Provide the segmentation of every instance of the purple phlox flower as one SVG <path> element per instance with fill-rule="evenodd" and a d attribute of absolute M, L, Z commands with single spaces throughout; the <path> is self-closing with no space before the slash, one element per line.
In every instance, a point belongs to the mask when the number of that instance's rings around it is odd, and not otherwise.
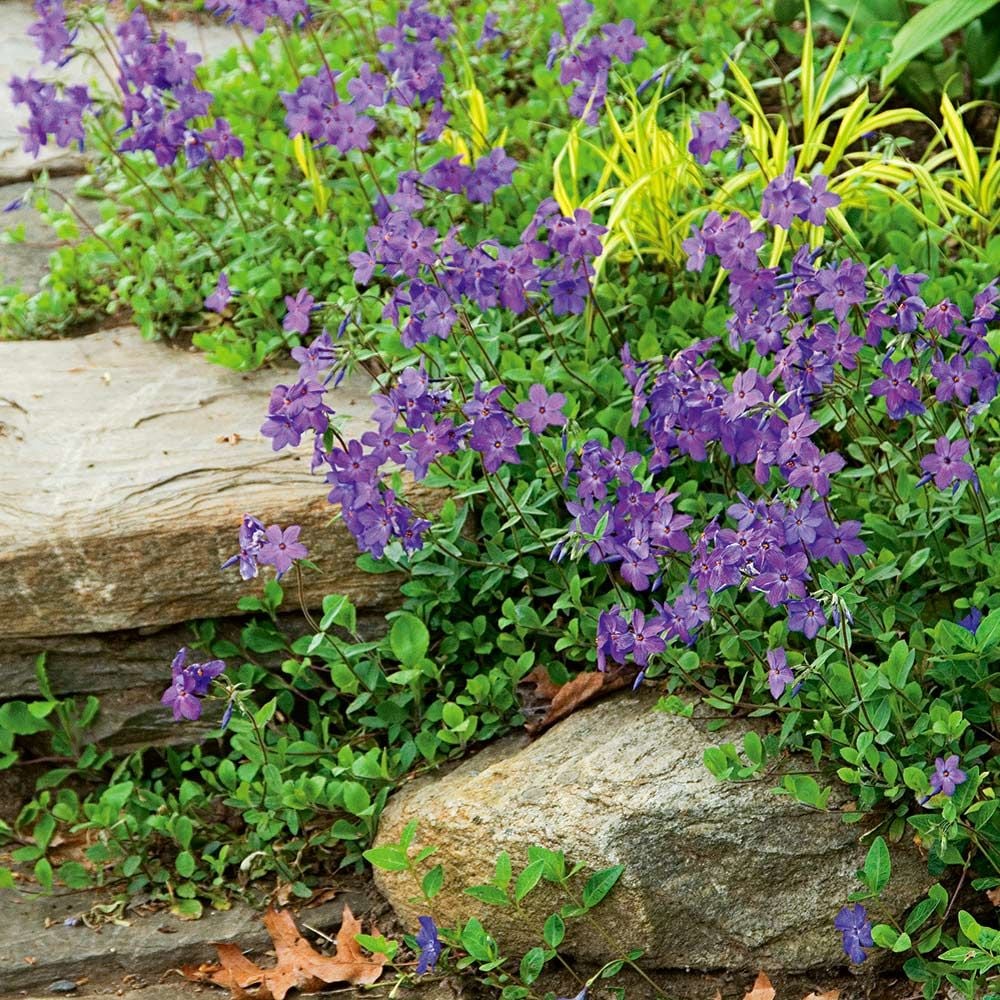
<path fill-rule="evenodd" d="M 978 608 L 972 607 L 967 615 L 956 623 L 974 635 L 975 635 L 983 618 L 982 611 Z"/>
<path fill-rule="evenodd" d="M 830 476 L 844 468 L 846 462 L 838 452 L 831 452 L 823 455 L 811 441 L 804 441 L 800 447 L 794 464 L 787 476 L 789 485 L 798 488 L 810 487 L 820 496 L 828 496 L 830 489 Z"/>
<path fill-rule="evenodd" d="M 239 158 L 243 157 L 245 150 L 243 142 L 232 131 L 229 121 L 224 118 L 216 118 L 214 124 L 200 133 L 200 139 L 207 145 L 209 154 L 214 161 L 221 161 L 228 158 Z"/>
<path fill-rule="evenodd" d="M 463 163 L 460 154 L 456 156 L 439 160 L 423 173 L 423 181 L 428 185 L 442 191 L 457 193 L 462 191 L 472 175 L 472 169 Z"/>
<path fill-rule="evenodd" d="M 804 196 L 808 206 L 805 211 L 799 213 L 799 217 L 815 226 L 825 226 L 827 211 L 840 204 L 841 198 L 837 193 L 827 191 L 828 177 L 818 173 L 812 180 L 811 186 L 807 190 Z"/>
<path fill-rule="evenodd" d="M 371 71 L 369 65 L 366 61 L 360 67 L 357 76 L 348 82 L 347 89 L 353 99 L 353 106 L 359 111 L 374 107 L 381 107 L 385 102 L 386 89 L 388 81 L 384 74 Z"/>
<path fill-rule="evenodd" d="M 666 644 L 659 634 L 659 630 L 664 622 L 656 615 L 647 622 L 644 614 L 638 609 L 634 609 L 632 613 L 632 619 L 629 627 L 632 634 L 632 646 L 631 651 L 634 662 L 641 667 L 646 667 L 651 656 L 666 649 Z"/>
<path fill-rule="evenodd" d="M 901 273 L 896 265 L 892 264 L 888 269 L 882 268 L 881 270 L 886 279 L 886 284 L 882 293 L 883 300 L 890 303 L 897 302 L 906 298 L 917 296 L 921 285 L 927 280 L 929 276 L 919 273 L 907 274 Z"/>
<path fill-rule="evenodd" d="M 599 616 L 596 636 L 597 646 L 597 666 L 599 671 L 606 671 L 608 657 L 618 664 L 624 664 L 627 652 L 632 648 L 634 637 L 625 618 L 621 614 L 621 607 L 616 605 L 608 611 L 602 612 Z"/>
<path fill-rule="evenodd" d="M 865 281 L 867 270 L 864 264 L 844 260 L 837 266 L 822 268 L 816 275 L 821 291 L 815 302 L 816 309 L 831 309 L 838 320 L 845 319 L 852 306 L 863 302 L 866 296 Z"/>
<path fill-rule="evenodd" d="M 466 195 L 472 203 L 489 203 L 498 189 L 511 183 L 514 172 L 518 166 L 518 162 L 508 155 L 502 147 L 494 148 L 489 154 L 478 159 L 466 184 Z"/>
<path fill-rule="evenodd" d="M 232 717 L 235 705 L 235 698 L 230 698 L 227 704 L 220 722 L 220 730 L 226 730 Z"/>
<path fill-rule="evenodd" d="M 931 365 L 931 373 L 939 381 L 935 391 L 935 398 L 940 402 L 946 402 L 952 399 L 958 399 L 963 405 L 968 405 L 971 401 L 973 391 L 978 388 L 980 380 L 978 371 L 970 365 L 964 355 L 956 354 L 947 362 L 942 359 L 935 360 Z"/>
<path fill-rule="evenodd" d="M 171 664 L 172 681 L 160 701 L 172 709 L 174 720 L 178 721 L 182 719 L 195 720 L 199 718 L 201 713 L 201 704 L 199 699 L 208 694 L 212 680 L 219 676 L 226 668 L 224 661 L 218 660 L 189 664 L 187 660 L 188 654 L 186 647 L 182 647 L 175 656 Z"/>
<path fill-rule="evenodd" d="M 777 454 L 777 462 L 783 463 L 800 455 L 803 448 L 809 441 L 810 437 L 819 429 L 819 423 L 810 417 L 806 411 L 790 417 L 781 432 L 781 442 Z"/>
<path fill-rule="evenodd" d="M 779 647 L 767 652 L 768 672 L 768 684 L 772 697 L 776 700 L 780 698 L 789 684 L 794 683 L 794 674 L 788 665 L 784 648 Z"/>
<path fill-rule="evenodd" d="M 828 558 L 831 562 L 848 565 L 852 556 L 861 554 L 867 550 L 867 546 L 859 537 L 861 526 L 860 522 L 852 520 L 838 524 L 827 519 L 823 523 L 815 541 L 812 554 L 816 557 Z"/>
<path fill-rule="evenodd" d="M 787 606 L 788 614 L 787 626 L 790 631 L 801 632 L 810 640 L 815 638 L 819 631 L 826 623 L 826 617 L 819 602 L 813 598 L 808 597 L 803 600 L 789 602 Z"/>
<path fill-rule="evenodd" d="M 416 971 L 418 975 L 422 975 L 435 968 L 442 952 L 442 946 L 434 920 L 429 916 L 420 916 L 418 920 L 421 928 L 416 936 L 416 942 L 419 948 L 418 962 Z"/>
<path fill-rule="evenodd" d="M 765 392 L 770 393 L 770 388 L 764 378 L 754 368 L 743 372 L 734 379 L 730 394 L 726 396 L 721 408 L 722 415 L 731 420 L 735 419 L 741 416 L 754 406 L 765 401 Z"/>
<path fill-rule="evenodd" d="M 562 393 L 548 393 L 544 385 L 537 383 L 531 386 L 528 393 L 529 399 L 516 405 L 514 411 L 517 416 L 526 421 L 532 433 L 541 434 L 549 427 L 564 426 L 568 420 L 561 410 L 567 400 Z"/>
<path fill-rule="evenodd" d="M 495 473 L 504 463 L 519 464 L 521 459 L 516 448 L 523 438 L 523 431 L 514 425 L 505 414 L 498 413 L 487 417 L 481 417 L 474 422 L 469 438 L 469 446 L 482 455 L 484 469 L 489 473 Z"/>
<path fill-rule="evenodd" d="M 185 672 L 181 672 L 174 679 L 161 698 L 161 703 L 171 708 L 173 715 L 174 721 L 186 720 L 195 721 L 200 717 L 202 708 L 200 700 L 195 693 L 196 681 L 194 677 Z"/>
<path fill-rule="evenodd" d="M 605 42 L 605 50 L 608 54 L 626 64 L 630 63 L 636 53 L 645 47 L 646 43 L 643 38 L 636 36 L 635 29 L 635 22 L 630 19 L 625 19 L 620 22 L 604 24 L 601 29 Z"/>
<path fill-rule="evenodd" d="M 872 926 L 865 907 L 859 903 L 843 907 L 836 916 L 834 923 L 835 928 L 841 932 L 843 949 L 850 961 L 856 965 L 866 961 L 867 955 L 863 949 L 873 947 Z"/>
<path fill-rule="evenodd" d="M 930 787 L 933 794 L 941 793 L 948 797 L 952 796 L 957 786 L 967 781 L 967 774 L 959 768 L 960 760 L 958 755 L 951 755 L 946 758 L 935 758 L 935 771 L 930 780 Z"/>
<path fill-rule="evenodd" d="M 239 534 L 239 552 L 224 562 L 220 568 L 223 570 L 238 562 L 242 579 L 247 580 L 257 577 L 258 572 L 257 559 L 264 536 L 265 529 L 263 523 L 258 519 L 246 513 L 242 519 Z"/>
<path fill-rule="evenodd" d="M 795 168 L 795 161 L 793 157 L 788 163 L 783 173 L 772 179 L 765 188 L 761 204 L 761 216 L 774 226 L 784 229 L 790 229 L 794 217 L 802 217 L 808 213 L 810 206 L 808 198 L 810 189 L 802 182 L 794 178 Z"/>
<path fill-rule="evenodd" d="M 28 28 L 28 35 L 33 38 L 42 54 L 42 61 L 64 65 L 63 54 L 75 38 L 76 32 L 71 35 L 66 26 L 66 15 L 62 0 L 35 0 L 34 9 L 40 19 Z"/>
<path fill-rule="evenodd" d="M 926 309 L 923 315 L 923 323 L 926 329 L 934 330 L 946 338 L 954 328 L 956 324 L 961 322 L 963 317 L 957 306 L 947 298 L 937 304 Z"/>
<path fill-rule="evenodd" d="M 809 576 L 807 555 L 801 551 L 787 555 L 776 549 L 770 549 L 763 570 L 754 578 L 752 586 L 763 593 L 768 604 L 773 607 L 787 602 L 790 597 L 804 597 L 806 593 L 805 581 Z"/>
<path fill-rule="evenodd" d="M 301 334 L 308 334 L 310 312 L 315 308 L 315 299 L 306 288 L 301 288 L 295 296 L 285 296 L 285 303 L 287 311 L 282 324 L 283 329 L 288 332 L 295 332 Z"/>
<path fill-rule="evenodd" d="M 952 442 L 945 436 L 940 436 L 935 443 L 934 452 L 923 457 L 920 462 L 920 466 L 928 476 L 933 476 L 935 484 L 940 490 L 964 480 L 975 480 L 975 470 L 965 459 L 965 455 L 969 452 L 970 442 L 965 438 Z"/>
<path fill-rule="evenodd" d="M 296 560 L 308 557 L 308 549 L 298 541 L 301 528 L 297 525 L 292 525 L 283 530 L 277 525 L 271 525 L 265 531 L 258 556 L 258 561 L 263 564 L 275 566 L 277 579 L 285 574 Z"/>
<path fill-rule="evenodd" d="M 477 40 L 476 45 L 477 50 L 481 49 L 490 42 L 494 40 L 502 37 L 502 33 L 497 27 L 499 16 L 498 12 L 494 11 L 489 11 L 485 16 L 481 32 Z"/>
<path fill-rule="evenodd" d="M 562 21 L 565 34 L 565 44 L 571 44 L 576 35 L 587 25 L 594 12 L 594 6 L 586 0 L 570 0 L 570 2 L 559 6 L 558 10 Z"/>
<path fill-rule="evenodd" d="M 925 408 L 920 400 L 919 390 L 909 379 L 912 369 L 912 362 L 908 357 L 895 363 L 887 356 L 882 365 L 883 378 L 876 380 L 869 389 L 872 395 L 885 397 L 888 415 L 895 420 L 901 419 L 908 414 L 917 415 L 922 414 Z"/>
<path fill-rule="evenodd" d="M 577 208 L 569 224 L 553 230 L 549 242 L 555 250 L 573 258 L 597 257 L 601 254 L 603 247 L 599 238 L 607 232 L 607 228 L 593 223 L 591 213 L 583 209 Z"/>
<path fill-rule="evenodd" d="M 764 233 L 754 232 L 748 219 L 740 213 L 733 213 L 725 221 L 714 236 L 715 250 L 723 267 L 731 271 L 739 269 L 752 272 L 759 268 L 758 253 L 764 242 Z"/>
<path fill-rule="evenodd" d="M 724 150 L 739 126 L 739 122 L 731 113 L 728 102 L 722 100 L 713 111 L 701 113 L 692 129 L 692 137 L 687 148 L 703 166 L 709 163 L 713 152 Z"/>
<path fill-rule="evenodd" d="M 312 342 L 308 347 L 297 347 L 292 349 L 291 354 L 292 358 L 299 363 L 299 379 L 308 380 L 316 378 L 324 371 L 330 368 L 336 360 L 336 348 L 331 339 L 329 332 L 325 329 Z"/>
<path fill-rule="evenodd" d="M 218 277 L 215 291 L 208 296 L 204 302 L 205 308 L 221 314 L 228 304 L 233 296 L 233 293 L 230 287 L 228 278 L 225 272 L 221 272 Z"/>
<path fill-rule="evenodd" d="M 441 136 L 451 120 L 451 112 L 438 100 L 433 106 L 425 122 L 424 127 L 418 137 L 422 143 L 429 143 L 437 141 Z"/>

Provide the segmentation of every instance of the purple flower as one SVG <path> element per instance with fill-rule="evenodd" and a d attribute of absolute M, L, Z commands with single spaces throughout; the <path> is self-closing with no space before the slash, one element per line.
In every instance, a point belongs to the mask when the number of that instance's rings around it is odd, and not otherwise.
<path fill-rule="evenodd" d="M 232 293 L 227 275 L 223 272 L 219 274 L 215 291 L 208 296 L 204 302 L 205 308 L 221 314 L 232 298 Z"/>
<path fill-rule="evenodd" d="M 964 458 L 970 447 L 968 439 L 962 439 L 952 442 L 944 435 L 936 440 L 934 453 L 924 456 L 920 462 L 920 466 L 928 476 L 933 476 L 935 485 L 940 489 L 944 489 L 963 480 L 975 480 L 975 470 Z"/>
<path fill-rule="evenodd" d="M 314 309 L 315 300 L 306 288 L 301 288 L 295 297 L 285 296 L 285 303 L 287 311 L 282 324 L 283 329 L 288 332 L 295 332 L 303 335 L 308 333 L 310 312 Z"/>
<path fill-rule="evenodd" d="M 852 306 L 863 302 L 866 296 L 865 279 L 867 273 L 865 265 L 844 259 L 836 268 L 832 265 L 819 271 L 816 278 L 820 288 L 820 293 L 815 302 L 816 309 L 831 309 L 838 320 L 844 320 Z"/>
<path fill-rule="evenodd" d="M 808 200 L 809 188 L 802 182 L 794 179 L 795 162 L 793 157 L 787 165 L 783 173 L 770 181 L 764 191 L 761 204 L 761 216 L 774 226 L 784 229 L 790 229 L 794 217 L 807 215 L 810 205 Z"/>
<path fill-rule="evenodd" d="M 187 662 L 188 650 L 183 646 L 175 656 L 171 665 L 172 682 L 161 698 L 161 702 L 172 709 L 174 721 L 184 719 L 192 721 L 198 719 L 201 713 L 201 703 L 199 699 L 207 695 L 213 679 L 219 676 L 227 667 L 223 660 L 217 660 L 191 664 Z"/>
<path fill-rule="evenodd" d="M 945 759 L 938 757 L 935 761 L 935 771 L 930 780 L 930 787 L 933 794 L 941 793 L 948 797 L 952 796 L 957 786 L 967 781 L 967 774 L 959 768 L 960 760 L 958 755 L 951 755 Z"/>
<path fill-rule="evenodd" d="M 713 152 L 725 149 L 734 133 L 739 128 L 739 121 L 731 114 L 729 104 L 722 100 L 713 112 L 702 112 L 692 130 L 692 138 L 687 148 L 701 164 L 705 165 L 709 163 Z"/>
<path fill-rule="evenodd" d="M 297 540 L 302 529 L 297 525 L 292 525 L 283 530 L 277 525 L 272 525 L 267 528 L 261 541 L 257 558 L 262 564 L 275 566 L 278 578 L 282 577 L 291 567 L 294 561 L 308 557 L 308 549 Z"/>
<path fill-rule="evenodd" d="M 813 598 L 808 597 L 803 600 L 789 602 L 787 606 L 788 614 L 788 630 L 801 632 L 810 640 L 815 638 L 820 628 L 826 624 L 826 617 L 819 602 Z"/>
<path fill-rule="evenodd" d="M 805 211 L 799 213 L 799 217 L 818 227 L 825 225 L 827 212 L 830 208 L 836 207 L 841 201 L 841 197 L 837 194 L 826 190 L 828 179 L 825 175 L 819 174 L 814 177 L 811 186 L 804 195 L 808 207 Z"/>
<path fill-rule="evenodd" d="M 416 943 L 420 949 L 416 973 L 422 975 L 433 969 L 438 961 L 442 952 L 442 945 L 439 939 L 437 929 L 433 918 L 429 916 L 420 916 L 418 920 L 420 925 L 420 930 L 416 936 Z"/>
<path fill-rule="evenodd" d="M 862 554 L 867 550 L 867 546 L 859 537 L 861 526 L 860 522 L 852 520 L 837 524 L 828 520 L 824 524 L 814 543 L 813 552 L 815 556 L 829 559 L 833 563 L 849 564 L 852 556 Z"/>
<path fill-rule="evenodd" d="M 331 339 L 329 332 L 324 329 L 320 335 L 307 347 L 297 347 L 292 349 L 291 354 L 292 358 L 299 363 L 299 378 L 304 381 L 316 378 L 333 364 L 336 359 L 336 348 Z"/>
<path fill-rule="evenodd" d="M 785 648 L 779 647 L 773 650 L 769 650 L 767 654 L 768 670 L 768 684 L 772 697 L 776 700 L 780 698 L 789 684 L 793 683 L 794 675 L 787 663 Z"/>
<path fill-rule="evenodd" d="M 489 473 L 496 472 L 503 463 L 519 464 L 521 459 L 516 449 L 523 436 L 521 429 L 513 425 L 507 416 L 498 413 L 475 420 L 469 439 L 469 445 L 481 454 L 485 470 Z"/>
<path fill-rule="evenodd" d="M 493 149 L 489 154 L 478 159 L 466 184 L 466 195 L 472 203 L 489 203 L 498 189 L 511 183 L 514 171 L 519 167 L 517 161 L 507 155 L 503 147 Z"/>
<path fill-rule="evenodd" d="M 241 579 L 248 580 L 256 577 L 258 573 L 257 560 L 261 544 L 264 538 L 265 529 L 262 522 L 249 514 L 245 514 L 242 520 L 239 535 L 239 552 L 224 562 L 220 568 L 224 570 L 239 561 Z"/>
<path fill-rule="evenodd" d="M 934 396 L 940 403 L 955 399 L 967 406 L 971 401 L 973 391 L 979 387 L 980 380 L 978 371 L 971 367 L 964 356 L 958 354 L 946 363 L 942 358 L 931 363 L 931 372 L 938 381 Z"/>
<path fill-rule="evenodd" d="M 976 607 L 972 607 L 967 615 L 963 619 L 959 620 L 957 624 L 964 628 L 975 636 L 979 626 L 983 619 L 982 611 Z"/>
<path fill-rule="evenodd" d="M 549 427 L 564 426 L 568 420 L 561 411 L 566 401 L 565 395 L 557 392 L 549 394 L 543 385 L 536 383 L 529 388 L 529 400 L 518 403 L 514 409 L 516 415 L 527 422 L 532 433 L 541 434 Z"/>
<path fill-rule="evenodd" d="M 884 377 L 873 382 L 869 390 L 873 396 L 885 396 L 887 412 L 891 419 L 898 420 L 909 414 L 920 415 L 926 410 L 920 400 L 919 390 L 909 379 L 912 369 L 912 361 L 908 358 L 893 363 L 888 357 L 883 361 L 882 370 Z"/>
<path fill-rule="evenodd" d="M 865 907 L 858 902 L 853 906 L 846 906 L 841 909 L 835 919 L 834 926 L 841 932 L 844 952 L 853 964 L 860 964 L 866 960 L 868 954 L 862 949 L 875 946 L 872 936 L 872 926 Z"/>
<path fill-rule="evenodd" d="M 771 550 L 765 562 L 764 571 L 754 578 L 753 587 L 763 593 L 768 604 L 773 607 L 787 602 L 790 597 L 804 597 L 806 593 L 805 580 L 808 576 L 808 558 L 802 551 L 788 555 L 776 550 Z"/>
<path fill-rule="evenodd" d="M 631 62 L 636 52 L 644 48 L 646 44 L 645 40 L 635 35 L 635 22 L 630 19 L 625 19 L 618 23 L 608 23 L 603 25 L 601 30 L 605 40 L 605 51 L 611 56 L 627 64 Z"/>

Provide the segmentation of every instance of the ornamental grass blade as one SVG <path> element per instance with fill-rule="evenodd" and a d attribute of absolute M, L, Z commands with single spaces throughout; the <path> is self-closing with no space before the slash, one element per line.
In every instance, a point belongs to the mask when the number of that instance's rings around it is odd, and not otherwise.
<path fill-rule="evenodd" d="M 234 1000 L 283 1000 L 290 991 L 316 992 L 333 983 L 348 983 L 352 985 L 367 985 L 373 983 L 382 975 L 386 955 L 365 956 L 354 937 L 361 931 L 361 923 L 345 905 L 340 929 L 335 939 L 336 951 L 332 957 L 319 953 L 301 935 L 290 912 L 271 908 L 262 919 L 272 940 L 276 957 L 275 966 L 264 968 L 245 957 L 238 945 L 222 943 L 215 945 L 219 958 L 218 965 L 183 966 L 181 972 L 188 980 L 211 983 L 229 989 Z"/>

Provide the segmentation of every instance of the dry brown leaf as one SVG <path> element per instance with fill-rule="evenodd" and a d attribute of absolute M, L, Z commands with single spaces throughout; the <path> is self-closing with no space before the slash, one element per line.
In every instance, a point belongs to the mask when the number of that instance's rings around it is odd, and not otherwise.
<path fill-rule="evenodd" d="M 753 987 L 750 992 L 745 995 L 744 1000 L 774 1000 L 776 993 L 766 973 L 761 971 L 758 975 Z"/>
<path fill-rule="evenodd" d="M 997 888 L 986 891 L 987 899 L 995 906 L 1000 906 L 1000 888 Z"/>
<path fill-rule="evenodd" d="M 834 989 L 821 994 L 814 992 L 809 994 L 804 1000 L 839 1000 L 840 993 L 839 989 Z"/>
<path fill-rule="evenodd" d="M 365 956 L 354 938 L 361 929 L 361 923 L 345 905 L 340 929 L 335 939 L 336 951 L 332 957 L 317 952 L 300 934 L 291 913 L 285 910 L 269 909 L 262 919 L 273 942 L 277 962 L 273 967 L 262 968 L 245 957 L 237 945 L 223 943 L 215 944 L 220 959 L 218 965 L 182 967 L 181 971 L 188 980 L 211 983 L 230 989 L 233 1000 L 283 1000 L 291 989 L 314 993 L 332 983 L 371 984 L 380 977 L 386 959 L 384 955 Z"/>
<path fill-rule="evenodd" d="M 544 668 L 536 668 L 544 676 L 544 680 L 535 680 L 539 693 L 555 688 L 547 712 L 540 720 L 527 722 L 525 728 L 530 735 L 536 735 L 560 720 L 570 715 L 577 709 L 601 696 L 608 694 L 627 685 L 628 679 L 621 674 L 602 672 L 589 672 L 581 674 L 566 683 L 557 687 L 551 683 Z"/>

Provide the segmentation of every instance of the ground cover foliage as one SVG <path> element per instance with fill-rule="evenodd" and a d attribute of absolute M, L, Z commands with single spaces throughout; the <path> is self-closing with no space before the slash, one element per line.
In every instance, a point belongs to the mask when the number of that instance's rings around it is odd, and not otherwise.
<path fill-rule="evenodd" d="M 0 706 L 3 764 L 31 752 L 65 756 L 6 834 L 42 885 L 103 883 L 166 900 L 183 916 L 274 885 L 306 898 L 329 866 L 427 867 L 408 847 L 369 849 L 381 809 L 395 784 L 524 722 L 524 680 L 541 669 L 552 686 L 591 669 L 661 690 L 659 710 L 703 717 L 720 736 L 704 763 L 719 780 L 763 780 L 811 809 L 839 808 L 870 845 L 857 890 L 831 922 L 853 964 L 877 948 L 897 953 L 928 998 L 945 983 L 976 997 L 1000 964 L 1000 932 L 976 922 L 957 892 L 1000 889 L 994 674 L 1000 653 L 996 329 L 1000 140 L 954 89 L 912 106 L 878 88 L 879 61 L 846 21 L 839 36 L 803 10 L 640 3 L 465 9 L 461 20 L 434 6 L 273 3 L 207 4 L 239 27 L 239 44 L 206 67 L 133 8 L 40 2 L 36 40 L 53 66 L 90 44 L 103 50 L 114 97 L 30 80 L 14 81 L 28 145 L 82 143 L 93 151 L 106 222 L 55 257 L 52 279 L 36 296 L 6 293 L 5 334 L 46 333 L 82 316 L 128 310 L 147 335 L 187 335 L 212 361 L 243 369 L 290 353 L 299 371 L 274 391 L 261 433 L 274 449 L 311 443 L 317 480 L 356 539 L 364 569 L 405 571 L 404 602 L 381 639 L 361 636 L 351 602 L 332 594 L 298 639 L 282 634 L 277 612 L 293 609 L 310 542 L 297 530 L 244 517 L 227 571 L 267 581 L 239 606 L 256 617 L 233 644 L 204 621 L 175 662 L 164 703 L 180 722 L 218 708 L 219 729 L 196 747 L 113 759 L 85 739 L 98 705 L 61 703 L 40 678 L 44 699 Z M 558 953 L 566 920 L 589 915 L 621 873 L 599 872 L 542 928 L 539 948 L 511 963 L 481 925 L 441 932 L 452 957 L 520 1000 Z M 880 898 L 891 885 L 892 844 L 916 838 L 938 883 L 900 925 L 880 921 Z M 515 879 L 509 857 L 475 898 L 506 906 L 544 880 L 567 887 L 578 874 L 552 845 L 540 846 Z M 374 379 L 371 428 L 357 440 L 344 439 L 325 393 L 347 370 L 363 367 Z M 450 491 L 433 520 L 406 501 L 412 479 Z M 73 214 L 49 206 L 42 180 L 36 197 L 65 236 L 77 235 Z M 417 881 L 430 909 L 446 873 L 433 866 Z M 58 860 L 66 836 L 93 838 L 80 858 Z M 407 945 L 438 961 L 437 927 Z M 761 723 L 737 743 L 725 735 L 733 716 Z M 906 27 L 874 14 L 891 51 Z"/>

